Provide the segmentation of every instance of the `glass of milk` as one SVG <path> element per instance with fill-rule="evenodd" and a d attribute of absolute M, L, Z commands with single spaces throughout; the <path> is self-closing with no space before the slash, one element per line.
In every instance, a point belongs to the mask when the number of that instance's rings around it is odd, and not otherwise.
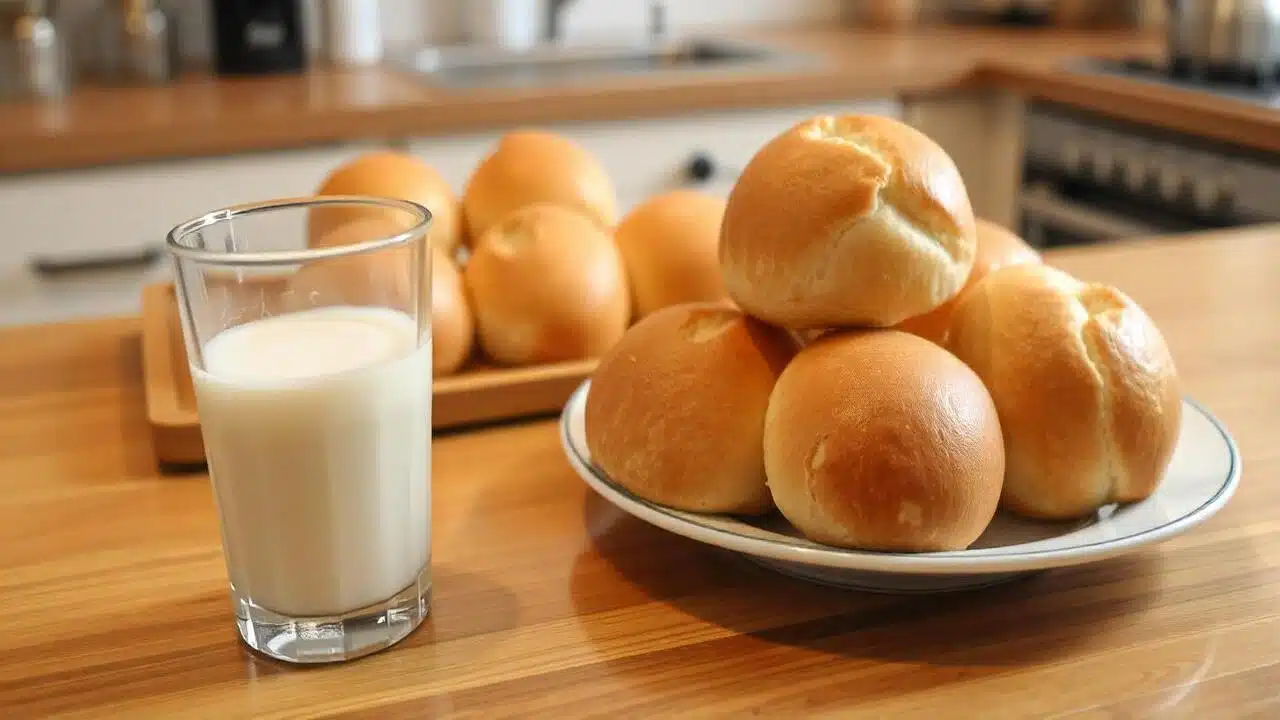
<path fill-rule="evenodd" d="M 174 228 L 167 238 L 175 263 L 177 296 L 237 624 L 245 644 L 272 657 L 298 664 L 350 660 L 398 643 L 422 623 L 430 604 L 430 520 L 431 364 L 429 211 L 412 202 L 370 197 L 319 197 L 270 201 L 216 210 Z"/>

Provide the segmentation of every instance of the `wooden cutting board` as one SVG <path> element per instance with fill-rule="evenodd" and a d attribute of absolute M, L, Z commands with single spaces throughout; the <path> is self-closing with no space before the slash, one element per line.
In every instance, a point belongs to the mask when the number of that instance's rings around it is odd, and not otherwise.
<path fill-rule="evenodd" d="M 186 465 L 203 463 L 205 458 L 200 426 L 173 284 L 163 283 L 145 287 L 142 297 L 143 330 L 142 334 L 144 383 L 148 419 L 152 430 L 154 455 L 160 464 Z M 483 423 L 549 414 L 559 411 L 574 390 L 596 368 L 596 359 L 520 368 L 496 368 L 474 363 L 455 375 L 436 379 L 433 384 L 432 424 L 436 431 Z"/>

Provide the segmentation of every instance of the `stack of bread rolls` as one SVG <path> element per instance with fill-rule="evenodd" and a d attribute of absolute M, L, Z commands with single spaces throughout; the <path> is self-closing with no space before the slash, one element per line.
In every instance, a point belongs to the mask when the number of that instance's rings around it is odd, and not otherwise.
<path fill-rule="evenodd" d="M 723 209 L 717 256 L 729 302 L 683 302 L 643 316 L 600 361 L 586 399 L 585 432 L 592 459 L 615 483 L 652 502 L 687 511 L 755 515 L 777 511 L 814 543 L 873 551 L 922 552 L 966 549 L 984 533 L 999 509 L 1039 519 L 1079 518 L 1111 503 L 1141 500 L 1154 492 L 1172 455 L 1182 417 L 1177 375 L 1162 336 L 1139 306 L 1116 289 L 1080 281 L 1054 269 L 1012 232 L 974 216 L 962 178 L 949 156 L 925 134 L 888 117 L 850 115 L 813 117 L 786 130 L 762 147 L 745 168 Z"/>
<path fill-rule="evenodd" d="M 516 130 L 499 137 L 457 194 L 426 161 L 405 153 L 381 150 L 363 154 L 334 169 L 320 184 L 317 195 L 362 195 L 405 199 L 425 205 L 434 217 L 430 228 L 434 373 L 442 377 L 485 365 L 524 366 L 599 357 L 617 342 L 632 321 L 668 305 L 693 301 L 728 301 L 716 253 L 725 200 L 691 190 L 678 190 L 648 198 L 620 219 L 615 188 L 598 159 L 574 141 L 542 130 Z M 296 296 L 315 302 L 408 302 L 407 256 L 382 252 L 315 264 L 295 277 Z M 308 218 L 309 245 L 317 247 L 359 242 L 406 229 L 394 225 L 405 215 L 354 206 L 324 206 L 313 209 Z"/>

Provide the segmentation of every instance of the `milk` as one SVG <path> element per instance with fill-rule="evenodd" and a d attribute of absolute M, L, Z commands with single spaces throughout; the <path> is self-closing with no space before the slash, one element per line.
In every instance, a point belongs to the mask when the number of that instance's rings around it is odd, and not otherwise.
<path fill-rule="evenodd" d="M 385 308 L 327 307 L 253 321 L 221 332 L 204 345 L 204 370 L 192 369 L 208 464 L 222 525 L 223 545 L 229 576 L 237 592 L 270 611 L 293 617 L 335 616 L 384 601 L 413 583 L 429 559 L 431 360 L 430 342 L 419 343 L 416 323 L 407 315 Z"/>

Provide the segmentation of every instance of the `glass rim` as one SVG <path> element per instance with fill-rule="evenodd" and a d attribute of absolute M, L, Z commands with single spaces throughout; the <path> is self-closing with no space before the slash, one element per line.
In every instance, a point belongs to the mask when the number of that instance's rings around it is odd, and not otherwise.
<path fill-rule="evenodd" d="M 166 246 L 169 252 L 177 257 L 210 265 L 231 266 L 272 266 L 301 264 L 315 260 L 342 257 L 385 249 L 405 244 L 420 236 L 425 235 L 433 220 L 430 210 L 423 205 L 412 201 L 385 197 L 357 195 L 324 195 L 279 198 L 232 205 L 210 211 L 174 226 L 166 235 Z M 395 234 L 358 242 L 327 247 L 290 250 L 274 250 L 243 252 L 219 252 L 182 245 L 181 240 L 190 234 L 239 217 L 280 210 L 324 205 L 360 205 L 403 210 L 418 217 L 412 226 Z"/>

